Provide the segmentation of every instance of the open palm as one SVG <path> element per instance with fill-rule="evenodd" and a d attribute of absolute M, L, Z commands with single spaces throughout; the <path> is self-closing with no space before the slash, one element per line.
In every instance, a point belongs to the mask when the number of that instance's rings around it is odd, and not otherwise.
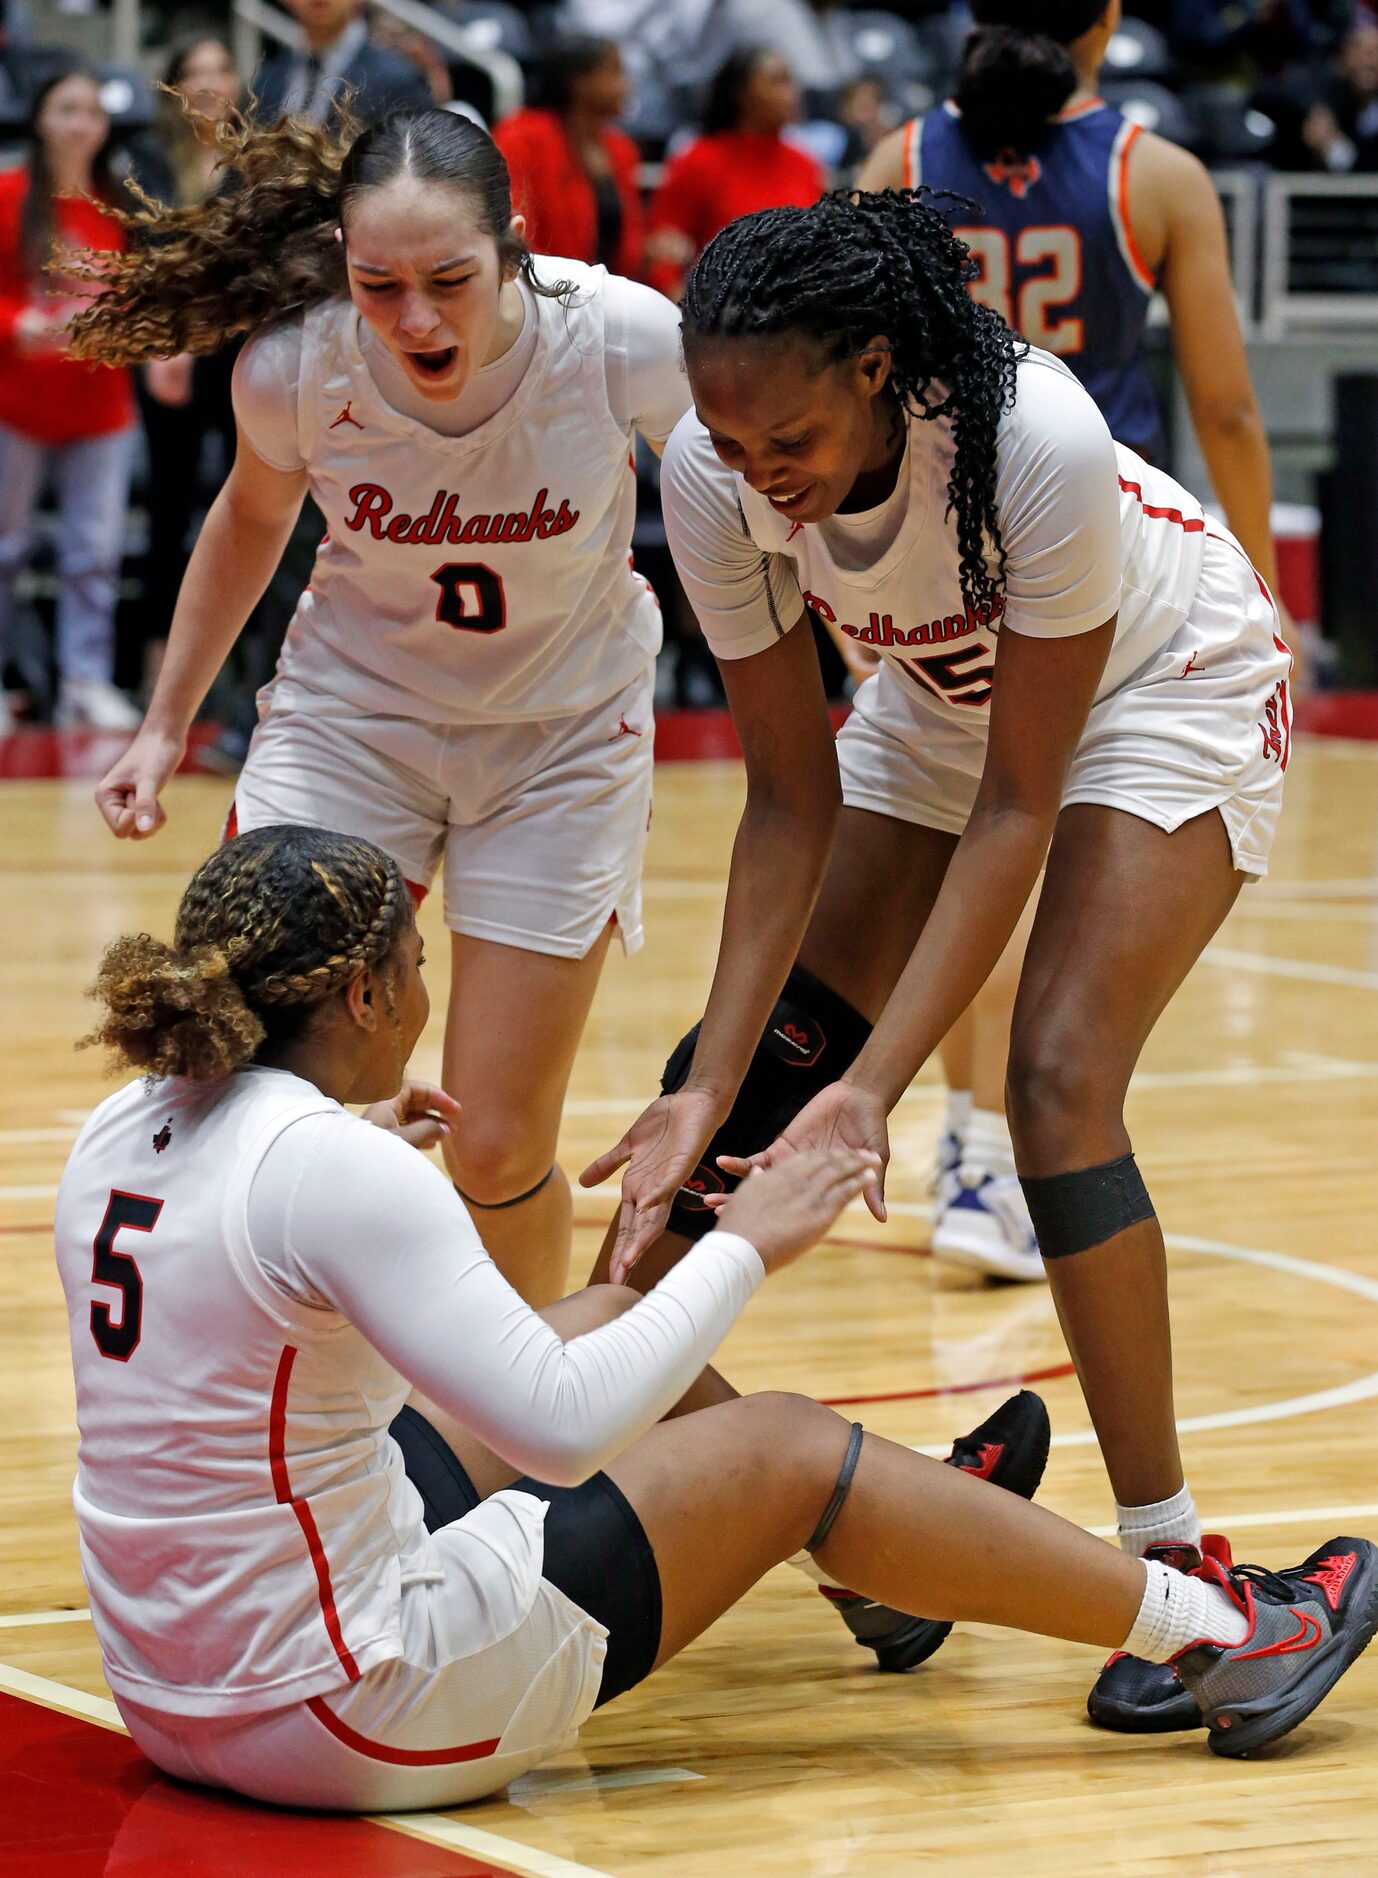
<path fill-rule="evenodd" d="M 880 1178 L 865 1190 L 866 1203 L 877 1220 L 885 1221 L 884 1180 L 889 1158 L 887 1113 L 881 1099 L 843 1080 L 827 1086 L 811 1101 L 769 1147 L 749 1157 L 718 1156 L 719 1167 L 730 1174 L 742 1176 L 754 1168 L 771 1168 L 799 1153 L 811 1150 L 843 1148 L 869 1152 L 879 1156 Z"/>
<path fill-rule="evenodd" d="M 589 1165 L 579 1177 L 582 1187 L 596 1186 L 625 1164 L 618 1229 L 610 1264 L 610 1278 L 618 1284 L 664 1231 L 673 1199 L 697 1166 L 720 1119 L 716 1098 L 686 1090 L 658 1097 L 640 1115 L 615 1147 Z"/>

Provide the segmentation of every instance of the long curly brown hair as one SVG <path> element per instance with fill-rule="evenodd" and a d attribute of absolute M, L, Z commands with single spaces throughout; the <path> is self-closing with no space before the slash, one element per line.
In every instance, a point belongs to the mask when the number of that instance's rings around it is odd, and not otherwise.
<path fill-rule="evenodd" d="M 121 217 L 129 244 L 123 253 L 90 252 L 75 270 L 99 289 L 70 326 L 70 349 L 79 357 L 110 364 L 127 364 L 183 352 L 206 353 L 283 313 L 348 293 L 344 246 L 335 237 L 354 195 L 406 175 L 463 190 L 477 210 L 480 226 L 495 240 L 503 268 L 522 275 L 536 293 L 564 299 L 574 290 L 570 282 L 539 282 L 526 245 L 511 234 L 511 183 L 505 160 L 486 132 L 464 116 L 437 110 L 399 113 L 362 132 L 347 117 L 337 126 L 320 126 L 298 115 L 261 127 L 237 110 L 213 121 L 190 111 L 204 140 L 216 147 L 233 183 L 200 203 L 179 207 L 156 202 L 139 191 L 139 207 Z"/>
<path fill-rule="evenodd" d="M 99 1022 L 80 1045 L 105 1045 L 119 1066 L 150 1076 L 211 1080 L 251 1063 L 264 1049 L 292 1041 L 325 1002 L 369 966 L 387 965 L 414 917 L 411 895 L 397 864 L 367 841 L 285 823 L 253 831 L 225 843 L 197 870 L 182 896 L 171 945 L 146 933 L 121 937 L 106 949 L 89 994 L 102 1007 Z"/>

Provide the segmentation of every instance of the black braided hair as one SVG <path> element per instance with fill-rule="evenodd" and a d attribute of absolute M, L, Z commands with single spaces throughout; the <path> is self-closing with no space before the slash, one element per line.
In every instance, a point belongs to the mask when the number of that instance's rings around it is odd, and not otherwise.
<path fill-rule="evenodd" d="M 995 508 L 997 426 L 1014 401 L 1017 360 L 1028 351 L 997 312 L 972 300 L 967 287 L 977 268 L 927 189 L 865 193 L 833 192 L 810 207 L 768 209 L 733 221 L 710 242 L 688 276 L 681 307 L 686 354 L 698 339 L 803 335 L 823 344 L 830 363 L 855 355 L 878 334 L 889 340 L 892 384 L 906 413 L 923 420 L 950 419 L 955 445 L 947 512 L 956 514 L 963 596 L 975 610 L 988 613 L 998 605 L 1006 561 Z M 991 574 L 987 546 L 994 550 L 998 572 Z"/>

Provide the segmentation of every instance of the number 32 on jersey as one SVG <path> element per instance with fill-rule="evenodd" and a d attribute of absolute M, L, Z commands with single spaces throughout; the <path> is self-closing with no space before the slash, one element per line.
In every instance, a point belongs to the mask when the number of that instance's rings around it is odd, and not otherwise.
<path fill-rule="evenodd" d="M 1023 228 L 1013 243 L 1005 231 L 991 227 L 957 227 L 953 233 L 967 245 L 981 272 L 969 285 L 973 298 L 999 312 L 1010 326 L 1036 347 L 1064 357 L 1081 353 L 1085 341 L 1082 318 L 1059 312 L 1082 293 L 1082 245 L 1079 231 L 1065 224 Z"/>

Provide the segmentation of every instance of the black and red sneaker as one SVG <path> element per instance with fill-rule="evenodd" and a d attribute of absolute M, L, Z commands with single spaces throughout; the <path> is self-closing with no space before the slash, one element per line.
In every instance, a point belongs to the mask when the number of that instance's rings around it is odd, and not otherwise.
<path fill-rule="evenodd" d="M 1207 1728 L 1213 1753 L 1242 1758 L 1285 1736 L 1312 1712 L 1372 1639 L 1378 1624 L 1378 1548 L 1368 1541 L 1339 1536 L 1315 1551 L 1300 1565 L 1277 1573 L 1250 1565 L 1228 1567 L 1208 1556 L 1194 1574 L 1224 1590 L 1249 1622 L 1244 1640 L 1229 1646 L 1206 1638 L 1190 1646 L 1174 1660 L 1182 1682 L 1195 1699 Z"/>
<path fill-rule="evenodd" d="M 1045 1404 L 1035 1393 L 1025 1390 L 1010 1398 L 975 1430 L 955 1442 L 946 1463 L 1032 1500 L 1042 1479 L 1049 1452 L 1050 1424 Z M 823 1595 L 835 1606 L 858 1643 L 875 1652 L 879 1669 L 899 1673 L 916 1667 L 937 1652 L 953 1627 L 951 1622 L 913 1617 L 849 1591 L 820 1586 Z"/>
<path fill-rule="evenodd" d="M 1087 1699 L 1087 1712 L 1094 1725 L 1117 1732 L 1152 1733 L 1183 1730 L 1204 1725 L 1194 1697 L 1182 1684 L 1174 1665 L 1156 1663 L 1116 1650 L 1105 1663 Z M 1200 1549 L 1186 1542 L 1172 1542 L 1150 1546 L 1143 1556 L 1185 1573 L 1200 1569 L 1203 1555 L 1216 1559 L 1227 1570 L 1232 1562 L 1228 1542 L 1220 1535 L 1204 1535 Z"/>

